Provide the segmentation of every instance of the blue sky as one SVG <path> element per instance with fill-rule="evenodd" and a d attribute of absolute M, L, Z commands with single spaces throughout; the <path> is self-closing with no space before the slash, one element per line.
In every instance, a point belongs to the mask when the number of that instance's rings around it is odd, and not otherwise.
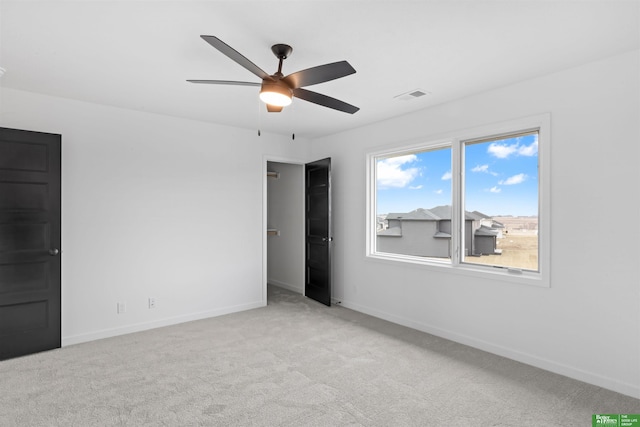
<path fill-rule="evenodd" d="M 538 200 L 538 150 L 537 133 L 502 140 L 498 140 L 467 145 L 465 149 L 465 190 L 466 210 L 471 211 L 477 210 L 491 216 L 507 215 L 520 216 L 537 216 Z M 377 162 L 377 213 L 408 212 L 418 208 L 430 208 L 440 205 L 451 205 L 451 150 L 447 148 L 413 154 L 386 158 Z"/>

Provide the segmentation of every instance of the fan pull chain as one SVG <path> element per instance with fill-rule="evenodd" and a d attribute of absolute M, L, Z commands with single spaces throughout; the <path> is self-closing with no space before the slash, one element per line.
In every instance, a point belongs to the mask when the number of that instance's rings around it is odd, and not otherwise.
<path fill-rule="evenodd" d="M 261 107 L 261 103 L 259 99 L 258 100 L 257 104 L 258 106 L 258 136 L 261 136 L 261 129 L 260 131 L 261 125 L 262 111 Z"/>

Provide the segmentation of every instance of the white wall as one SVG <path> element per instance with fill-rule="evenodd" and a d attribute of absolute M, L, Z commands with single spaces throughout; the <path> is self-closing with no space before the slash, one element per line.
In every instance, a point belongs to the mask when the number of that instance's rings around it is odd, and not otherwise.
<path fill-rule="evenodd" d="M 292 147 L 289 137 L 262 134 L 259 138 L 257 132 L 101 106 L 7 89 L 0 91 L 0 126 L 62 134 L 63 277 L 62 324 L 63 345 L 261 306 L 267 301 L 263 293 L 262 247 L 265 236 L 263 228 L 263 158 L 265 154 L 297 156 L 303 158 L 309 144 L 302 139 Z M 127 314 L 116 314 L 116 301 L 127 301 Z M 157 309 L 147 309 L 147 297 L 156 297 Z"/>
<path fill-rule="evenodd" d="M 640 129 L 640 78 L 639 51 L 626 54 L 467 98 L 394 119 L 313 141 L 313 158 L 332 157 L 335 238 L 334 287 L 336 295 L 345 306 L 640 398 L 640 247 L 640 215 L 638 199 Z M 371 260 L 365 258 L 365 153 L 371 149 L 462 129 L 551 112 L 551 257 L 551 289 L 478 279 L 446 272 L 434 272 L 420 266 Z"/>
<path fill-rule="evenodd" d="M 268 237 L 268 282 L 291 290 L 300 293 L 304 293 L 304 165 L 275 162 L 268 162 L 268 170 L 279 172 L 279 179 L 270 178 L 267 180 L 268 186 L 268 228 L 273 228 L 279 231 L 280 235 Z"/>

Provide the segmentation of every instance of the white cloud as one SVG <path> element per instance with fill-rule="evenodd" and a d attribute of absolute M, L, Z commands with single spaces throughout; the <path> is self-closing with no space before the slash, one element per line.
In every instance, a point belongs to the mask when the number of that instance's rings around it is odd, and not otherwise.
<path fill-rule="evenodd" d="M 435 190 L 434 193 L 439 195 L 443 193 L 443 190 L 441 189 L 437 189 L 439 190 Z"/>
<path fill-rule="evenodd" d="M 419 185 L 417 186 L 409 186 L 409 189 L 414 190 L 418 190 L 423 188 L 423 185 Z"/>
<path fill-rule="evenodd" d="M 405 187 L 415 179 L 421 171 L 416 167 L 403 169 L 403 166 L 417 161 L 417 156 L 413 155 L 406 155 L 383 159 L 377 162 L 377 184 L 379 189 L 390 188 L 401 188 Z"/>
<path fill-rule="evenodd" d="M 538 141 L 536 136 L 534 143 L 533 141 L 530 145 L 520 145 L 520 139 L 522 138 L 517 138 L 515 144 L 508 145 L 506 144 L 501 144 L 498 142 L 494 142 L 490 144 L 487 150 L 489 154 L 501 159 L 507 158 L 513 154 L 521 156 L 535 156 L 538 152 Z"/>
<path fill-rule="evenodd" d="M 495 186 L 490 189 L 489 188 L 489 192 L 495 193 L 499 193 L 501 192 L 501 188 L 500 188 L 496 186 Z"/>
<path fill-rule="evenodd" d="M 502 145 L 494 142 L 490 144 L 487 150 L 489 154 L 490 154 L 498 158 L 507 158 L 516 151 L 517 144 L 509 145 Z"/>
<path fill-rule="evenodd" d="M 538 144 L 537 137 L 535 141 L 536 142 L 534 142 L 528 146 L 520 146 L 518 149 L 518 154 L 522 156 L 533 156 L 537 154 L 538 152 Z"/>
<path fill-rule="evenodd" d="M 505 180 L 499 181 L 499 184 L 504 185 L 512 185 L 519 184 L 525 181 L 528 177 L 525 173 L 521 173 L 510 177 Z"/>
<path fill-rule="evenodd" d="M 449 171 L 442 175 L 441 180 L 450 180 L 452 177 L 451 171 Z"/>
<path fill-rule="evenodd" d="M 489 165 L 485 164 L 486 165 L 478 165 L 471 169 L 472 172 L 478 172 L 487 173 L 493 176 L 497 176 L 499 174 L 495 172 L 489 170 Z"/>

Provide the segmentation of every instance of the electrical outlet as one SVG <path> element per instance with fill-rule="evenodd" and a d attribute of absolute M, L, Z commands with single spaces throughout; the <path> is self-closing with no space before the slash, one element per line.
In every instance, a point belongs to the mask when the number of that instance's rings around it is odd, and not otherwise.
<path fill-rule="evenodd" d="M 148 300 L 148 308 L 151 309 L 155 308 L 156 306 L 156 299 L 153 297 L 149 297 Z"/>
<path fill-rule="evenodd" d="M 125 313 L 126 311 L 126 302 L 122 301 L 117 303 L 117 313 L 120 314 Z"/>

